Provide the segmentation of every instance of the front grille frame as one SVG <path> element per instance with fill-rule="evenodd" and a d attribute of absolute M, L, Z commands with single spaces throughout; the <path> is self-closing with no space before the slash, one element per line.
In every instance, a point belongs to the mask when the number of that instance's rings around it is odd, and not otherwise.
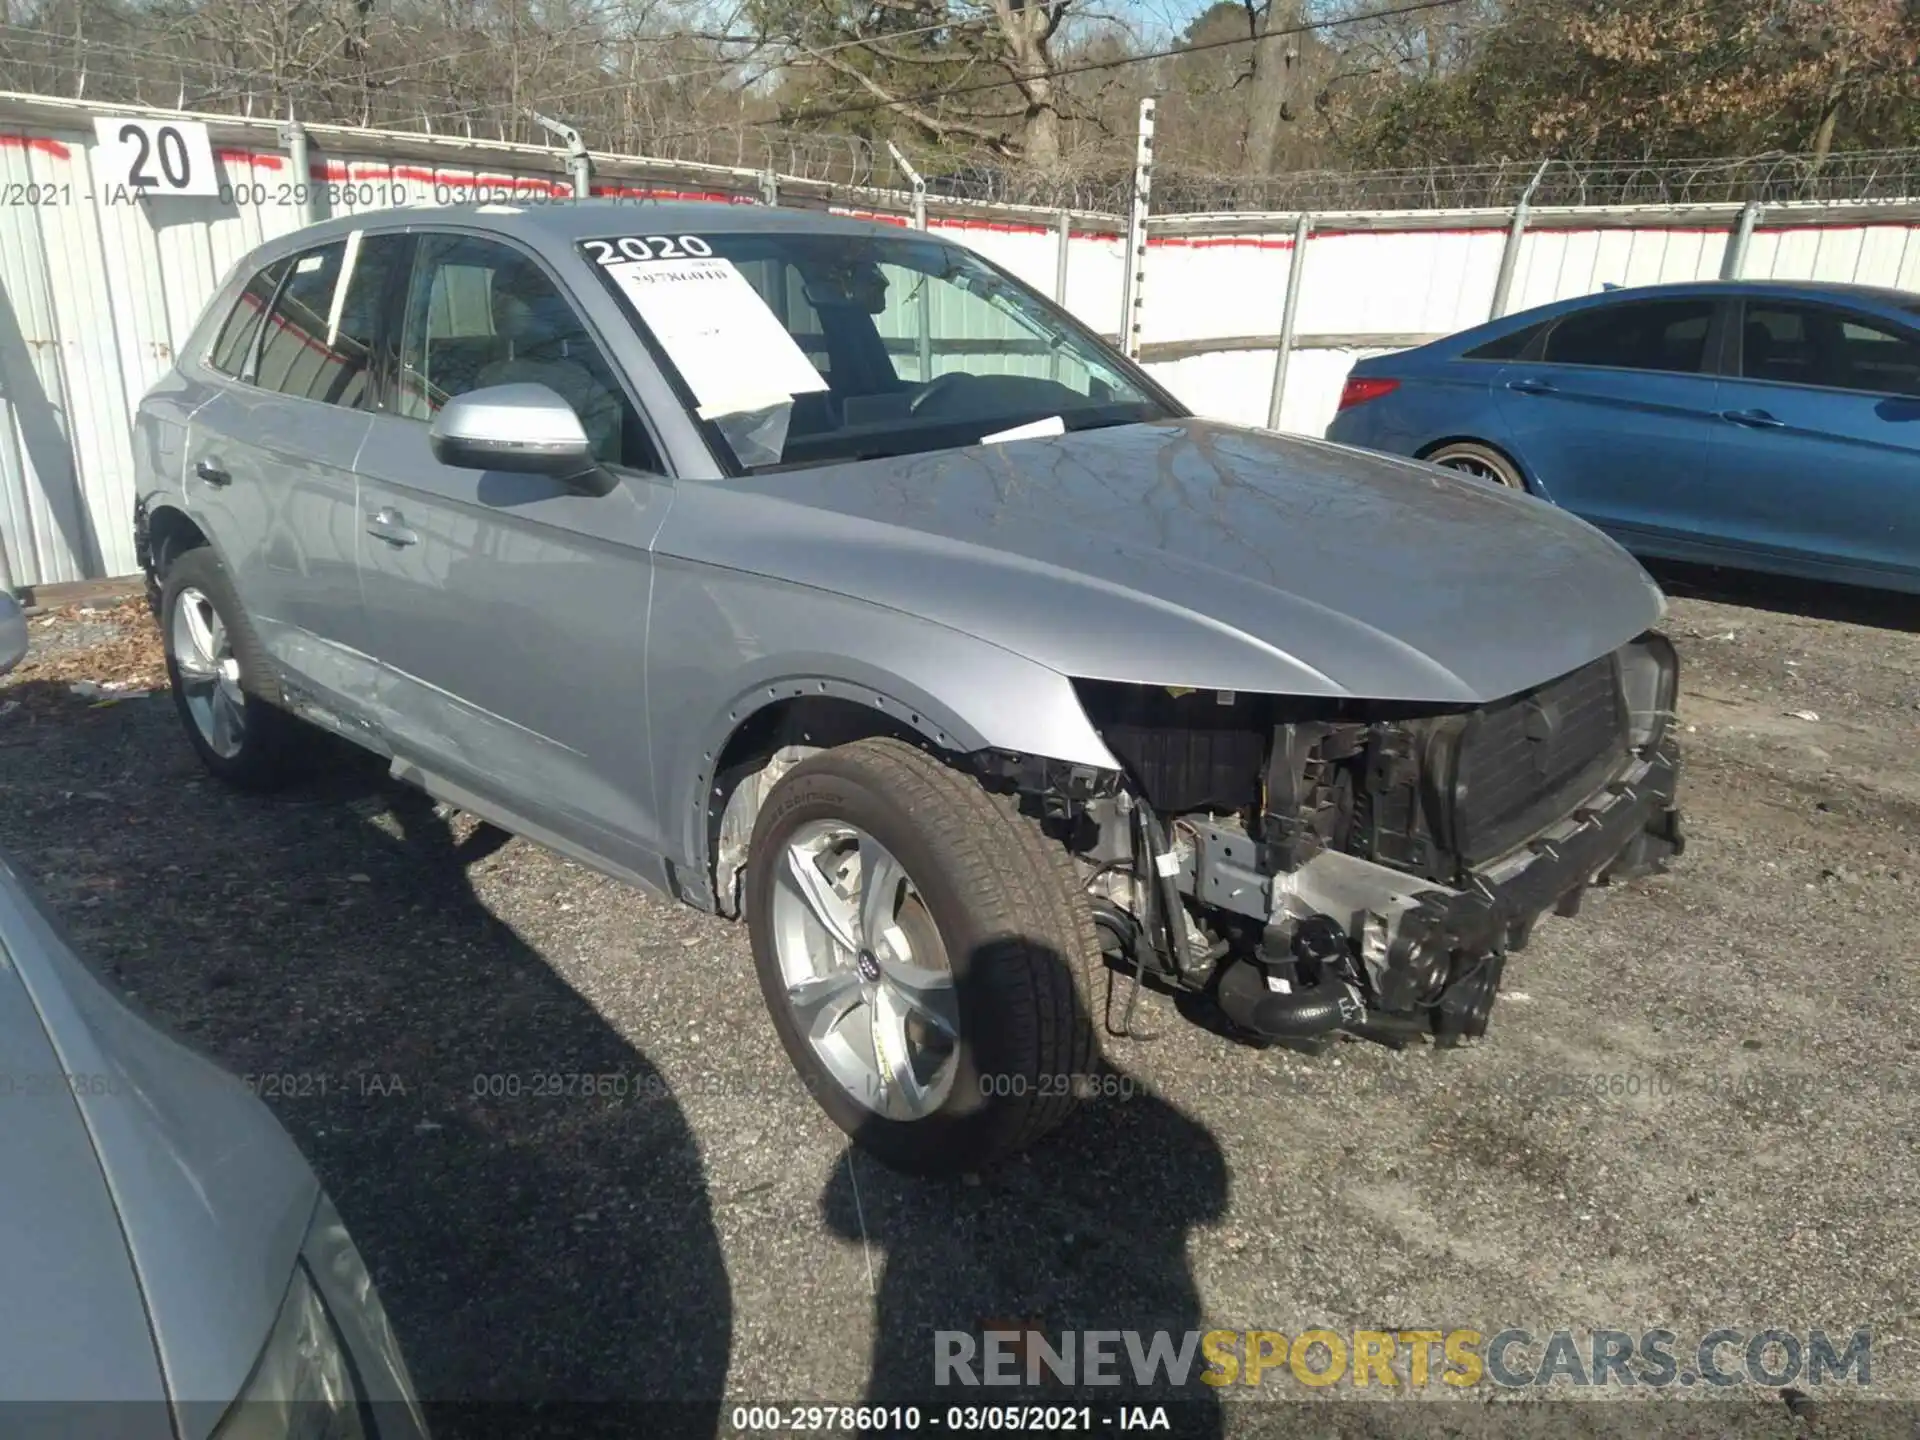
<path fill-rule="evenodd" d="M 1440 804 L 1433 808 L 1442 843 L 1466 870 L 1500 859 L 1563 819 L 1631 762 L 1630 718 L 1616 651 L 1549 681 L 1467 713 L 1457 731 L 1433 751 L 1430 778 L 1442 777 Z M 1552 738 L 1529 739 L 1544 729 Z"/>

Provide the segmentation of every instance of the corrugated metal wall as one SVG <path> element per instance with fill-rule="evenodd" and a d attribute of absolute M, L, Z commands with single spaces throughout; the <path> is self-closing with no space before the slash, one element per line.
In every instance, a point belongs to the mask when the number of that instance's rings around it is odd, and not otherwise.
<path fill-rule="evenodd" d="M 16 587 L 132 573 L 130 418 L 139 397 L 167 367 L 218 282 L 253 245 L 305 223 L 275 124 L 207 117 L 229 198 L 114 203 L 90 173 L 96 113 L 166 114 L 0 94 L 0 350 L 0 570 Z M 1310 240 L 1281 424 L 1302 433 L 1322 434 L 1352 360 L 1486 319 L 1506 238 L 1506 213 L 1479 213 L 1321 217 Z M 1161 218 L 1151 228 L 1142 308 L 1147 366 L 1198 412 L 1250 424 L 1265 423 L 1292 249 L 1293 216 Z M 1539 212 L 1517 255 L 1510 310 L 1602 287 L 1717 275 L 1736 215 L 1725 213 Z M 562 155 L 533 147 L 315 128 L 312 178 L 326 191 L 320 213 L 442 203 L 473 192 L 568 195 Z M 1920 290 L 1920 206 L 1881 206 L 1865 217 L 1828 206 L 1775 207 L 1747 250 L 1746 275 L 1864 281 Z M 1060 260 L 1057 218 L 1047 212 L 930 201 L 929 229 L 971 247 L 1052 296 Z M 1122 217 L 1072 216 L 1064 304 L 1101 334 L 1119 332 L 1124 251 Z M 596 156 L 596 194 L 756 202 L 764 178 L 750 171 Z M 811 182 L 781 180 L 781 200 L 905 223 L 906 196 L 871 193 L 850 210 L 846 194 Z M 1045 373 L 1046 360 L 1017 354 L 1018 337 L 997 321 L 979 326 L 1002 367 Z M 904 313 L 882 323 L 902 338 L 918 331 Z"/>

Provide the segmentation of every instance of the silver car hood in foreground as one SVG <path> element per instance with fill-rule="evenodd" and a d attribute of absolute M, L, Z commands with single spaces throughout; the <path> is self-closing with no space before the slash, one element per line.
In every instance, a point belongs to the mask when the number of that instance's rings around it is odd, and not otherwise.
<path fill-rule="evenodd" d="M 24 985 L 0 948 L 0 1144 L 0 1278 L 0 1335 L 6 1335 L 6 1353 L 0 1356 L 0 1411 L 15 1402 L 164 1402 L 161 1371 L 129 1253 L 80 1109 L 60 1078 L 63 1069 Z M 123 1407 L 136 1425 L 144 1412 L 148 1424 L 132 1432 L 170 1438 L 173 1432 L 163 1403 Z"/>
<path fill-rule="evenodd" d="M 963 631 L 1077 678 L 1293 694 L 1472 703 L 1498 698 L 1567 671 L 1622 644 L 1660 619 L 1665 601 L 1640 566 L 1609 538 L 1561 509 L 1432 466 L 1305 439 L 1189 419 L 763 475 L 709 486 L 711 497 L 678 506 L 660 541 L 663 551 L 860 597 Z"/>
<path fill-rule="evenodd" d="M 16 869 L 0 855 L 0 1073 L 12 1078 L 0 1172 L 0 1274 L 6 1277 L 0 1317 L 20 1306 L 42 1319 L 6 1330 L 27 1345 L 58 1342 L 66 1348 L 23 1379 L 30 1393 L 73 1399 L 132 1392 L 156 1396 L 162 1372 L 176 1406 L 200 1402 L 195 1418 L 216 1413 L 238 1394 L 273 1325 L 319 1197 L 318 1181 L 288 1135 L 241 1082 L 138 1017 L 90 972 L 31 897 Z M 13 1367 L 36 1363 L 18 1352 L 0 1356 L 0 1394 L 24 1383 Z M 44 1210 L 57 1212 L 35 1233 L 19 1217 Z M 16 1185 L 38 1193 L 32 1207 L 13 1194 Z M 23 1098 L 24 1076 L 46 1077 Z"/>

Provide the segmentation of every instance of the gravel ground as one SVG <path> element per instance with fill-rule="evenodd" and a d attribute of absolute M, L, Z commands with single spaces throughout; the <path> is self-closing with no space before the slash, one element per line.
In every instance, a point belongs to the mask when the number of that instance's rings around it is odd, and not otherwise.
<path fill-rule="evenodd" d="M 1871 1396 L 1920 1400 L 1915 893 L 1920 871 L 1920 636 L 1911 607 L 1749 591 L 1732 600 L 1676 599 L 1668 628 L 1682 651 L 1689 851 L 1672 874 L 1593 893 L 1579 918 L 1548 920 L 1511 963 L 1488 1041 L 1452 1054 L 1344 1042 L 1317 1059 L 1236 1044 L 1183 1021 L 1165 996 L 1142 997 L 1145 1040 L 1110 1045 L 1132 1094 L 1096 1102 L 1032 1156 L 958 1186 L 906 1181 L 854 1156 L 798 1088 L 765 1018 L 741 929 L 643 896 L 396 788 L 348 756 L 309 788 L 271 801 L 236 796 L 202 776 L 164 693 L 102 705 L 70 694 L 72 681 L 152 681 L 151 624 L 135 606 L 56 615 L 33 630 L 35 660 L 0 692 L 0 841 L 37 877 L 81 944 L 145 1008 L 262 1087 L 337 1199 L 375 1273 L 423 1394 L 440 1399 L 881 1399 L 923 1393 L 934 1329 L 1208 1328 L 1673 1329 L 1690 1343 L 1716 1327 L 1874 1330 Z M 1223 1412 L 1232 1432 L 1295 1427 L 1298 1408 L 1236 1403 Z M 1794 1434 L 1807 1424 L 1770 1396 L 1742 1433 Z M 1376 1406 L 1313 1410 L 1316 1432 L 1378 1426 Z M 1824 1435 L 1873 1414 L 1829 1402 Z M 1599 1408 L 1560 1407 L 1590 1431 Z M 1307 1395 L 1282 1375 L 1261 1394 Z"/>

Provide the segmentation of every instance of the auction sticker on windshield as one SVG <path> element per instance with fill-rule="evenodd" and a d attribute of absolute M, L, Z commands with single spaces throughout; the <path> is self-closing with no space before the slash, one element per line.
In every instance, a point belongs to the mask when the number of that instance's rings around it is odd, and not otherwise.
<path fill-rule="evenodd" d="M 729 259 L 693 253 L 689 243 L 697 237 L 676 237 L 665 258 L 620 258 L 634 253 L 622 242 L 595 242 L 595 256 L 671 360 L 693 393 L 703 419 L 762 409 L 802 393 L 824 391 L 829 386 L 759 294 Z"/>

